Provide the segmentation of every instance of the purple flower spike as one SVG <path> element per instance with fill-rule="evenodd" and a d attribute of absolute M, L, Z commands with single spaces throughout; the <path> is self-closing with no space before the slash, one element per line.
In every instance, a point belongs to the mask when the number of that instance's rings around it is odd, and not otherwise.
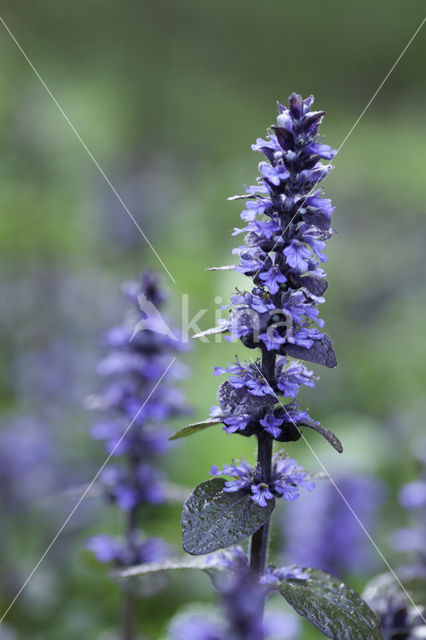
<path fill-rule="evenodd" d="M 144 505 L 157 505 L 163 503 L 166 497 L 164 476 L 156 467 L 159 457 L 165 453 L 170 445 L 169 439 L 170 433 L 163 423 L 170 419 L 187 413 L 187 408 L 182 394 L 173 386 L 175 379 L 185 375 L 185 370 L 175 362 L 160 385 L 156 386 L 176 353 L 182 350 L 182 345 L 167 324 L 161 313 L 165 298 L 156 275 L 145 273 L 140 286 L 136 283 L 125 283 L 123 291 L 133 308 L 123 324 L 106 333 L 105 341 L 110 353 L 98 364 L 98 372 L 105 382 L 103 393 L 90 400 L 94 405 L 104 410 L 105 418 L 93 426 L 91 432 L 94 439 L 104 441 L 107 453 L 114 455 L 114 465 L 107 466 L 100 477 L 106 494 L 126 515 L 128 534 L 126 539 L 117 540 L 104 535 L 94 536 L 87 544 L 99 561 L 124 566 L 160 560 L 169 552 L 168 546 L 158 539 L 140 540 L 137 535 L 137 521 Z"/>
<path fill-rule="evenodd" d="M 417 509 L 426 508 L 426 480 L 419 480 L 406 484 L 401 490 L 399 496 L 400 501 L 403 506 L 408 509 Z"/>
<path fill-rule="evenodd" d="M 233 364 L 224 369 L 217 367 L 214 375 L 228 373 L 230 386 L 239 392 L 234 394 L 235 402 L 224 402 L 219 398 L 219 416 L 223 418 L 226 432 L 248 435 L 266 433 L 281 441 L 297 439 L 295 428 L 302 421 L 293 415 L 291 404 L 302 386 L 315 387 L 315 375 L 298 361 L 290 362 L 291 357 L 331 367 L 337 365 L 331 339 L 322 332 L 324 322 L 319 315 L 319 305 L 324 302 L 323 295 L 328 286 L 321 265 L 327 259 L 325 253 L 326 242 L 334 233 L 330 226 L 334 206 L 323 195 L 321 184 L 333 166 L 323 163 L 332 159 L 337 152 L 319 138 L 318 129 L 325 112 L 312 110 L 313 96 L 306 99 L 292 93 L 288 108 L 280 104 L 276 125 L 269 129 L 266 139 L 258 138 L 252 149 L 266 157 L 259 164 L 260 174 L 257 185 L 245 187 L 246 195 L 234 197 L 246 199 L 246 206 L 240 215 L 246 224 L 245 229 L 235 229 L 236 234 L 246 232 L 245 243 L 232 250 L 240 261 L 234 267 L 253 281 L 246 291 L 237 291 L 231 299 L 230 314 L 225 339 L 230 342 L 238 338 L 247 348 L 260 350 L 261 358 Z M 279 396 L 289 399 L 283 402 L 289 420 L 284 420 L 277 412 L 278 404 L 283 404 Z M 264 369 L 264 358 L 277 364 Z M 291 499 L 292 491 L 288 488 L 285 499 Z M 255 403 L 253 395 L 261 400 Z"/>
<path fill-rule="evenodd" d="M 283 546 L 285 550 L 283 557 L 283 562 L 295 562 L 299 565 L 312 567 L 324 570 L 343 578 L 346 573 L 372 574 L 380 566 L 377 558 L 369 542 L 352 513 L 334 486 L 325 479 L 317 482 L 317 487 L 311 495 L 305 494 L 302 499 L 292 504 L 282 518 Z M 385 497 L 385 487 L 377 480 L 373 478 L 347 475 L 335 477 L 336 484 L 367 529 L 374 535 L 378 520 L 378 514 Z"/>
<path fill-rule="evenodd" d="M 314 387 L 317 377 L 301 361 L 333 367 L 337 364 L 331 339 L 323 332 L 324 322 L 318 312 L 328 286 L 322 266 L 326 259 L 326 243 L 334 234 L 331 224 L 333 209 L 330 200 L 324 198 L 321 184 L 333 166 L 329 162 L 337 153 L 319 137 L 319 126 L 326 112 L 312 110 L 313 96 L 305 98 L 292 93 L 287 107 L 279 103 L 276 123 L 268 130 L 266 138 L 258 138 L 251 149 L 262 154 L 256 184 L 245 187 L 245 195 L 233 196 L 230 200 L 243 200 L 247 204 L 240 214 L 244 224 L 234 229 L 233 235 L 237 237 L 245 233 L 244 241 L 232 250 L 237 264 L 225 266 L 248 278 L 246 286 L 235 291 L 230 304 L 222 306 L 230 315 L 220 326 L 205 333 L 226 332 L 225 341 L 239 340 L 252 356 L 236 361 L 226 367 L 215 367 L 215 375 L 228 375 L 216 393 L 218 405 L 211 410 L 212 420 L 190 426 L 184 433 L 188 434 L 220 421 L 227 433 L 257 437 L 257 462 L 255 468 L 242 461 L 210 470 L 213 476 L 227 476 L 223 481 L 213 480 L 198 487 L 185 504 L 182 524 L 184 549 L 194 555 L 228 546 L 250 536 L 250 566 L 258 580 L 264 574 L 268 542 L 269 520 L 276 501 L 295 502 L 303 491 L 311 491 L 315 485 L 311 478 L 295 461 L 282 452 L 274 453 L 274 440 L 284 443 L 299 440 L 305 427 L 317 431 L 340 453 L 344 450 L 337 436 L 314 420 L 299 405 L 297 399 L 301 387 Z M 241 631 L 222 640 L 256 640 L 265 637 L 265 628 L 241 626 Z M 296 569 L 271 576 L 271 580 L 304 580 L 312 574 Z M 246 594 L 241 600 L 242 621 L 248 621 L 255 607 Z M 335 633 L 330 618 L 325 614 L 318 628 Z M 285 585 L 280 585 L 281 594 L 298 610 L 286 592 Z M 264 597 L 261 598 L 258 622 L 263 619 Z M 227 513 L 226 520 L 218 521 L 221 508 Z M 239 587 L 233 586 L 233 596 L 241 596 Z"/>

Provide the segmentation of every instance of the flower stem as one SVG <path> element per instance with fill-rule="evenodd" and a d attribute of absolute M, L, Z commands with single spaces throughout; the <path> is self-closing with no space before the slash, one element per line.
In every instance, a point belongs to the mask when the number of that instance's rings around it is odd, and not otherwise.
<path fill-rule="evenodd" d="M 264 525 L 252 536 L 251 543 L 251 552 L 250 565 L 252 570 L 257 573 L 261 573 L 265 569 L 267 556 L 269 533 L 269 521 Z M 273 441 L 271 437 L 267 434 L 258 436 L 258 466 L 261 471 L 261 476 L 262 482 L 268 483 L 270 479 Z"/>
<path fill-rule="evenodd" d="M 250 566 L 253 572 L 259 574 L 263 572 L 266 567 L 269 537 L 269 526 L 270 522 L 268 521 L 252 536 L 250 554 Z M 257 438 L 258 443 L 257 462 L 258 469 L 260 470 L 261 482 L 270 483 L 272 464 L 273 439 L 266 431 L 261 431 Z M 274 353 L 270 353 L 264 349 L 262 353 L 262 357 L 261 370 L 268 382 L 272 385 L 275 369 L 275 363 L 276 357 Z M 261 614 L 263 617 L 264 602 Z"/>
<path fill-rule="evenodd" d="M 136 600 L 133 589 L 132 579 L 129 579 L 125 585 L 123 609 L 122 630 L 122 636 L 123 640 L 134 640 L 135 634 L 135 624 Z M 127 514 L 127 543 L 130 550 L 134 544 L 134 536 L 136 525 L 137 507 L 135 507 Z"/>
<path fill-rule="evenodd" d="M 123 635 L 122 633 L 123 640 L 133 640 L 134 636 L 135 607 L 135 598 L 128 586 L 125 592 L 124 598 L 123 621 Z"/>

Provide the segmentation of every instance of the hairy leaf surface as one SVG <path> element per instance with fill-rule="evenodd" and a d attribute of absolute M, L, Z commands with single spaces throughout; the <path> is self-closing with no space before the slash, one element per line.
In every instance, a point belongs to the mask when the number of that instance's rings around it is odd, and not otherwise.
<path fill-rule="evenodd" d="M 304 420 L 301 422 L 301 426 L 305 426 L 311 428 L 319 433 L 332 445 L 334 449 L 340 453 L 344 452 L 343 451 L 343 447 L 339 439 L 333 432 L 311 420 Z"/>
<path fill-rule="evenodd" d="M 308 349 L 308 348 L 293 344 L 285 344 L 283 348 L 285 353 L 295 358 L 322 365 L 333 369 L 337 364 L 336 357 L 331 339 L 328 335 L 324 335 L 320 340 L 315 340 L 313 346 Z"/>
<path fill-rule="evenodd" d="M 184 503 L 182 519 L 183 549 L 193 555 L 201 555 L 242 542 L 260 528 L 270 517 L 275 505 L 275 500 L 268 501 L 267 507 L 261 507 L 251 499 L 248 493 L 241 491 L 230 493 L 223 491 L 226 481 L 217 477 L 199 485 Z"/>
<path fill-rule="evenodd" d="M 314 569 L 302 569 L 310 575 L 309 580 L 290 580 L 280 582 L 278 586 L 279 591 L 287 601 L 299 614 L 307 619 L 318 628 L 329 638 L 336 640 L 382 640 L 382 635 L 379 623 L 375 615 L 368 606 L 357 593 L 345 585 L 337 578 L 323 571 Z"/>

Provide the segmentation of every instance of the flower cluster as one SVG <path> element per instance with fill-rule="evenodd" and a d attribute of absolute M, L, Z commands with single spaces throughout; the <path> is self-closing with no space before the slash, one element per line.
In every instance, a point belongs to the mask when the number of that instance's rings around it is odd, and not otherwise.
<path fill-rule="evenodd" d="M 168 633 L 168 640 L 224 640 L 226 632 L 226 626 L 217 613 L 209 608 L 203 607 L 192 607 L 187 611 L 182 612 L 175 616 L 170 623 Z"/>
<path fill-rule="evenodd" d="M 259 581 L 251 572 L 246 561 L 238 563 L 217 578 L 217 585 L 222 597 L 222 607 L 220 612 L 209 609 L 193 608 L 187 612 L 178 615 L 172 622 L 169 628 L 169 640 L 257 640 L 261 638 L 268 640 L 293 640 L 299 633 L 299 624 L 297 619 L 289 613 L 280 613 L 273 611 L 267 611 L 264 620 L 262 614 L 263 600 L 269 587 Z"/>
<path fill-rule="evenodd" d="M 210 473 L 215 476 L 220 475 L 230 476 L 234 479 L 225 482 L 224 492 L 234 492 L 242 490 L 250 494 L 251 499 L 261 507 L 265 507 L 268 501 L 276 496 L 286 501 L 292 501 L 299 497 L 299 488 L 310 490 L 314 489 L 314 484 L 292 458 L 278 453 L 272 457 L 272 469 L 270 482 L 261 482 L 260 469 L 251 467 L 244 459 L 231 465 L 225 465 L 220 471 L 217 466 L 213 466 Z"/>
<path fill-rule="evenodd" d="M 424 640 L 426 636 L 426 628 L 424 614 L 424 605 L 416 605 L 406 592 L 401 589 L 398 583 L 391 574 L 381 574 L 367 584 L 363 596 L 379 620 L 383 638 L 391 640 Z M 424 582 L 424 574 L 413 575 L 419 586 L 419 593 L 421 593 Z M 404 584 L 413 578 L 407 573 L 398 571 Z"/>
<path fill-rule="evenodd" d="M 219 567 L 230 571 L 243 573 L 249 571 L 249 559 L 241 546 L 235 546 L 228 550 L 223 550 L 219 553 L 209 558 L 212 567 Z M 304 580 L 309 579 L 309 574 L 299 567 L 295 565 L 285 566 L 278 568 L 271 564 L 266 567 L 264 571 L 259 574 L 259 581 L 261 585 L 272 585 L 277 582 L 291 579 Z"/>
<path fill-rule="evenodd" d="M 322 332 L 324 323 L 319 317 L 318 305 L 324 301 L 323 295 L 328 285 L 321 265 L 325 260 L 325 242 L 333 233 L 329 223 L 333 209 L 330 201 L 322 196 L 320 184 L 332 167 L 328 162 L 337 153 L 321 141 L 317 130 L 325 112 L 309 110 L 314 98 L 304 99 L 293 93 L 287 108 L 280 104 L 276 126 L 271 127 L 266 140 L 259 138 L 252 149 L 263 153 L 266 159 L 259 164 L 260 176 L 256 185 L 246 187 L 246 195 L 233 197 L 246 199 L 246 207 L 240 215 L 247 225 L 233 234 L 245 233 L 245 243 L 233 251 L 240 258 L 236 270 L 250 277 L 254 283 L 250 291 L 237 291 L 231 300 L 230 319 L 221 327 L 229 332 L 228 341 L 238 337 L 248 348 L 260 348 L 263 360 L 244 363 L 236 362 L 225 369 L 217 368 L 215 374 L 228 373 L 229 379 L 220 386 L 218 393 L 219 407 L 212 407 L 211 416 L 221 418 L 228 433 L 238 432 L 248 436 L 263 431 L 280 441 L 296 440 L 300 436 L 299 427 L 310 421 L 308 414 L 299 410 L 295 399 L 301 386 L 315 386 L 313 373 L 297 360 L 291 362 L 291 357 L 332 367 L 337 363 L 330 338 Z M 284 404 L 278 401 L 278 395 L 287 399 Z"/>
<path fill-rule="evenodd" d="M 386 606 L 381 610 L 374 609 L 380 621 L 380 624 L 384 638 L 389 638 L 392 640 L 424 640 L 426 637 L 426 627 L 423 622 L 422 618 L 421 609 L 408 605 L 404 594 L 393 594 L 386 600 Z"/>
<path fill-rule="evenodd" d="M 325 242 L 332 234 L 330 220 L 333 209 L 318 186 L 332 166 L 322 162 L 333 158 L 336 152 L 320 141 L 317 130 L 325 112 L 309 110 L 314 98 L 303 99 L 294 93 L 287 108 L 279 104 L 278 124 L 270 129 L 267 140 L 258 139 L 252 149 L 262 152 L 267 158 L 259 164 L 260 178 L 255 186 L 246 187 L 246 195 L 232 198 L 248 201 L 241 217 L 247 225 L 233 234 L 246 233 L 245 244 L 234 249 L 240 263 L 212 269 L 235 269 L 252 280 L 247 290 L 237 290 L 231 300 L 229 320 L 220 321 L 220 325 L 195 337 L 228 331 L 227 340 L 239 339 L 246 348 L 258 351 L 254 357 L 215 369 L 215 375 L 228 375 L 218 389 L 218 406 L 212 407 L 210 419 L 188 425 L 175 434 L 176 438 L 189 436 L 221 422 L 226 432 L 257 437 L 257 461 L 255 469 L 244 460 L 210 470 L 213 476 L 224 475 L 230 479 L 213 478 L 199 485 L 184 503 L 182 518 L 183 549 L 194 556 L 205 555 L 251 538 L 249 559 L 244 555 L 224 597 L 232 632 L 219 636 L 220 640 L 253 640 L 265 637 L 263 611 L 267 594 L 276 589 L 298 613 L 307 618 L 326 635 L 333 637 L 365 635 L 367 628 L 375 638 L 381 638 L 376 617 L 364 607 L 358 616 L 357 603 L 362 606 L 358 596 L 337 578 L 320 571 L 295 566 L 278 569 L 267 565 L 270 523 L 276 497 L 293 502 L 302 490 L 314 488 L 313 480 L 292 458 L 280 453 L 274 455 L 274 441 L 289 442 L 302 437 L 300 427 L 309 427 L 321 434 L 337 451 L 342 452 L 341 443 L 335 435 L 310 417 L 307 411 L 300 409 L 297 400 L 301 387 L 315 387 L 316 377 L 301 361 L 335 367 L 336 360 L 331 340 L 323 331 L 324 323 L 319 317 L 319 309 L 327 284 L 321 265 L 325 260 Z M 251 587 L 264 587 L 263 594 L 252 598 Z M 200 638 L 218 637 L 204 631 Z M 185 637 L 199 639 L 188 631 Z"/>
<path fill-rule="evenodd" d="M 122 289 L 134 308 L 123 324 L 108 331 L 105 336 L 105 343 L 112 351 L 99 363 L 98 372 L 107 382 L 102 395 L 90 398 L 88 404 L 107 413 L 108 418 L 94 425 L 91 431 L 93 437 L 104 441 L 107 453 L 118 459 L 117 463 L 106 467 L 101 477 L 107 495 L 122 510 L 127 513 L 130 525 L 127 539 L 121 541 L 105 536 L 96 536 L 87 543 L 100 562 L 113 562 L 120 566 L 162 559 L 168 547 L 159 540 L 142 540 L 136 532 L 136 519 L 143 504 L 160 504 L 166 499 L 164 477 L 154 466 L 156 457 L 165 452 L 169 445 L 169 431 L 163 426 L 163 422 L 187 412 L 183 395 L 173 385 L 174 380 L 184 375 L 184 369 L 174 363 L 169 369 L 174 353 L 182 349 L 182 345 L 170 331 L 156 330 L 155 321 L 164 323 L 159 313 L 165 299 L 153 274 L 145 273 L 140 286 L 136 283 L 126 283 Z"/>
<path fill-rule="evenodd" d="M 118 567 L 126 567 L 138 564 L 143 564 L 155 561 L 167 557 L 170 553 L 170 548 L 168 544 L 159 538 L 154 538 L 144 539 L 135 531 L 124 545 L 123 540 L 104 535 L 93 536 L 87 543 L 87 548 L 91 550 L 99 562 L 106 563 L 112 563 Z"/>
<path fill-rule="evenodd" d="M 32 417 L 17 415 L 10 418 L 7 423 L 2 424 L 0 432 L 0 456 L 2 461 L 0 469 L 0 504 L 11 516 L 14 511 L 18 513 L 26 509 L 32 509 L 37 502 L 50 493 L 64 489 L 71 474 L 64 466 L 55 450 L 51 434 L 45 424 Z M 24 468 L 26 473 L 21 473 Z"/>
<path fill-rule="evenodd" d="M 238 361 L 226 368 L 215 367 L 215 375 L 229 373 L 229 380 L 220 387 L 218 395 L 220 406 L 212 407 L 210 412 L 213 417 L 222 415 L 226 433 L 233 433 L 241 430 L 247 435 L 256 428 L 257 422 L 253 415 L 260 417 L 259 422 L 265 432 L 278 440 L 296 439 L 299 433 L 294 433 L 294 427 L 311 419 L 307 412 L 299 410 L 295 402 L 291 402 L 283 406 L 273 407 L 277 402 L 277 395 L 282 395 L 294 399 L 302 385 L 315 387 L 314 374 L 299 362 L 295 361 L 290 362 L 287 357 L 279 357 L 276 362 L 274 379 L 270 384 L 260 369 L 262 364 L 258 361 L 242 364 Z M 257 412 L 262 411 L 262 418 Z"/>
<path fill-rule="evenodd" d="M 378 559 L 364 532 L 351 511 L 334 486 L 324 479 L 317 483 L 315 493 L 307 496 L 292 507 L 292 518 L 284 514 L 281 519 L 284 548 L 283 560 L 324 570 L 342 578 L 347 573 L 356 573 L 371 574 L 377 567 Z M 378 520 L 377 515 L 383 502 L 386 491 L 384 485 L 374 477 L 346 475 L 336 475 L 335 482 L 340 491 L 369 532 L 373 534 Z"/>
<path fill-rule="evenodd" d="M 393 546 L 397 551 L 409 553 L 416 557 L 417 564 L 426 568 L 426 554 L 424 541 L 426 533 L 426 447 L 424 442 L 417 447 L 416 456 L 422 466 L 422 474 L 419 479 L 408 483 L 403 486 L 399 493 L 399 499 L 402 506 L 412 514 L 413 520 L 412 525 L 398 530 L 393 534 L 392 539 Z"/>
<path fill-rule="evenodd" d="M 405 484 L 399 492 L 399 499 L 401 504 L 411 515 L 414 521 L 411 527 L 402 528 L 394 532 L 392 539 L 393 547 L 398 551 L 409 554 L 406 563 L 398 568 L 398 581 L 392 573 L 386 573 L 376 576 L 367 586 L 364 593 L 364 597 L 379 619 L 384 638 L 400 638 L 406 640 L 419 640 L 426 638 L 424 587 L 426 583 L 426 556 L 424 542 L 426 531 L 425 509 L 426 505 L 426 439 L 416 443 L 414 454 L 422 469 L 419 479 Z"/>

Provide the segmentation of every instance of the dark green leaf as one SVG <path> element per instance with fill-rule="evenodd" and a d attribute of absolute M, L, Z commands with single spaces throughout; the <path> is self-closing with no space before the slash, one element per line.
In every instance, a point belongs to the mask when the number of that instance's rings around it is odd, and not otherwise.
<path fill-rule="evenodd" d="M 287 344 L 283 345 L 283 352 L 292 357 L 322 365 L 333 369 L 337 364 L 336 358 L 332 342 L 328 335 L 324 334 L 322 338 L 318 340 L 314 340 L 314 344 L 309 349 L 295 344 Z"/>
<path fill-rule="evenodd" d="M 275 500 L 268 501 L 267 507 L 261 507 L 251 499 L 248 493 L 241 491 L 230 493 L 223 491 L 226 482 L 220 478 L 214 478 L 199 485 L 184 503 L 182 518 L 183 548 L 189 553 L 195 555 L 201 555 L 242 542 L 260 528 L 270 517 L 275 505 Z"/>
<path fill-rule="evenodd" d="M 308 619 L 311 623 L 322 631 L 326 636 L 335 640 L 382 640 L 382 635 L 377 618 L 368 606 L 356 592 L 346 586 L 337 578 L 325 572 L 314 569 L 302 569 L 311 576 L 306 580 L 290 580 L 280 582 L 278 586 L 279 591 L 291 606 L 302 616 Z"/>
<path fill-rule="evenodd" d="M 222 419 L 218 418 L 212 418 L 207 420 L 199 422 L 193 423 L 187 426 L 182 428 L 169 438 L 169 440 L 174 440 L 190 436 L 209 427 L 222 422 Z"/>
<path fill-rule="evenodd" d="M 343 447 L 338 437 L 331 431 L 315 422 L 311 420 L 306 419 L 299 424 L 313 429 L 319 433 L 333 446 L 335 450 L 342 454 L 343 451 Z"/>

